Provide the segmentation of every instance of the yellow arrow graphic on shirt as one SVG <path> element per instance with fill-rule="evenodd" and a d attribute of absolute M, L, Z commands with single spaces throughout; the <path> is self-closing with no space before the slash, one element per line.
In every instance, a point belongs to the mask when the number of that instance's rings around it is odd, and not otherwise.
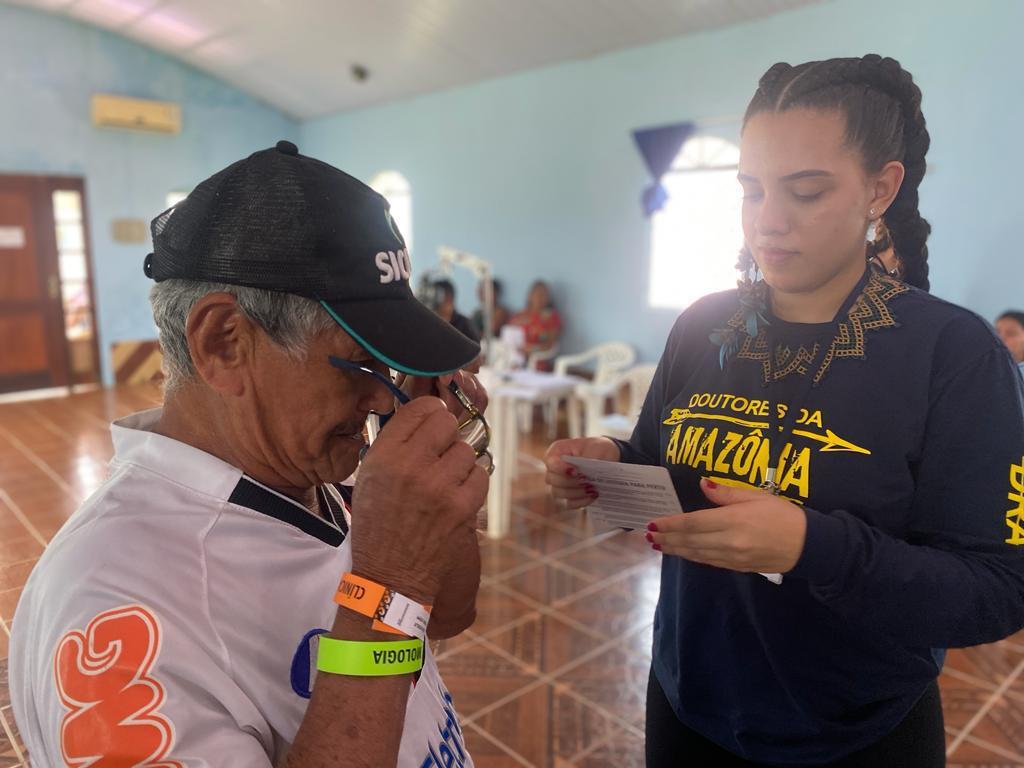
<path fill-rule="evenodd" d="M 820 450 L 823 452 L 831 452 L 848 451 L 867 455 L 871 455 L 871 451 L 856 445 L 836 435 L 831 430 L 826 429 L 826 434 L 822 435 L 803 430 L 794 430 L 792 434 L 802 436 L 825 444 Z"/>
<path fill-rule="evenodd" d="M 770 425 L 765 422 L 756 422 L 721 414 L 707 414 L 695 413 L 687 409 L 673 409 L 671 415 L 663 423 L 670 426 L 681 424 L 683 421 L 697 419 L 717 421 L 722 421 L 758 430 L 768 430 Z M 855 444 L 838 436 L 831 429 L 826 429 L 824 435 L 801 429 L 794 429 L 793 434 L 824 444 L 819 450 L 823 452 L 841 452 L 845 451 L 871 455 L 871 451 Z"/>

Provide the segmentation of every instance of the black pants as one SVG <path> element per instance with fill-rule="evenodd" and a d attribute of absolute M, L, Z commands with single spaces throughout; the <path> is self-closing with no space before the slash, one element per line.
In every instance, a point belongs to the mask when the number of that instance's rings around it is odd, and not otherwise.
<path fill-rule="evenodd" d="M 901 724 L 877 743 L 848 757 L 820 768 L 942 768 L 945 764 L 945 739 L 940 695 L 937 683 L 933 682 Z M 675 715 L 652 669 L 647 691 L 646 754 L 646 768 L 768 768 L 763 765 L 747 761 L 732 754 L 683 725 Z"/>

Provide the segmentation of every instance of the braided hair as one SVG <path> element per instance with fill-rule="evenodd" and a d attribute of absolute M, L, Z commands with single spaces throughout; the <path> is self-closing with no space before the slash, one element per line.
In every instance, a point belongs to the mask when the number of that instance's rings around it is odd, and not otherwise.
<path fill-rule="evenodd" d="M 838 109 L 844 114 L 846 124 L 845 139 L 848 145 L 859 150 L 868 173 L 878 172 L 889 161 L 901 161 L 905 169 L 905 177 L 897 195 L 883 217 L 885 229 L 890 235 L 901 266 L 903 280 L 925 290 L 929 288 L 927 239 L 932 227 L 920 216 L 918 189 L 926 170 L 925 156 L 931 141 L 921 109 L 921 92 L 909 73 L 894 59 L 871 54 L 859 58 L 838 58 L 795 65 L 777 63 L 764 74 L 745 114 L 744 125 L 754 115 L 763 112 L 780 112 L 795 108 Z M 746 271 L 753 268 L 751 255 L 746 250 L 741 256 L 740 268 Z"/>

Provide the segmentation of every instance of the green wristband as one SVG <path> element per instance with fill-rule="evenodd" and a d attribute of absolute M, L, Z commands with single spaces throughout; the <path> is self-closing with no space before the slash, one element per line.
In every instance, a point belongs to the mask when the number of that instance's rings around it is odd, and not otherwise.
<path fill-rule="evenodd" d="M 424 658 L 424 642 L 420 639 L 391 642 L 364 642 L 340 640 L 320 635 L 317 656 L 317 670 L 332 674 L 355 676 L 393 676 L 413 673 L 422 669 Z"/>

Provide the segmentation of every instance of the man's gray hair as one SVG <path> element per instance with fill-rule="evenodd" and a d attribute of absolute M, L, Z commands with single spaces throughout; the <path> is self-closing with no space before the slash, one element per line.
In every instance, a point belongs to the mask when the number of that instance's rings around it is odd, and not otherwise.
<path fill-rule="evenodd" d="M 165 376 L 165 390 L 169 392 L 194 377 L 196 372 L 188 347 L 186 331 L 187 319 L 196 302 L 210 293 L 223 292 L 231 294 L 247 317 L 262 328 L 273 342 L 298 361 L 304 360 L 308 343 L 313 337 L 335 325 L 334 321 L 318 302 L 296 295 L 240 286 L 178 279 L 169 279 L 155 284 L 150 292 L 150 301 L 162 351 Z"/>

